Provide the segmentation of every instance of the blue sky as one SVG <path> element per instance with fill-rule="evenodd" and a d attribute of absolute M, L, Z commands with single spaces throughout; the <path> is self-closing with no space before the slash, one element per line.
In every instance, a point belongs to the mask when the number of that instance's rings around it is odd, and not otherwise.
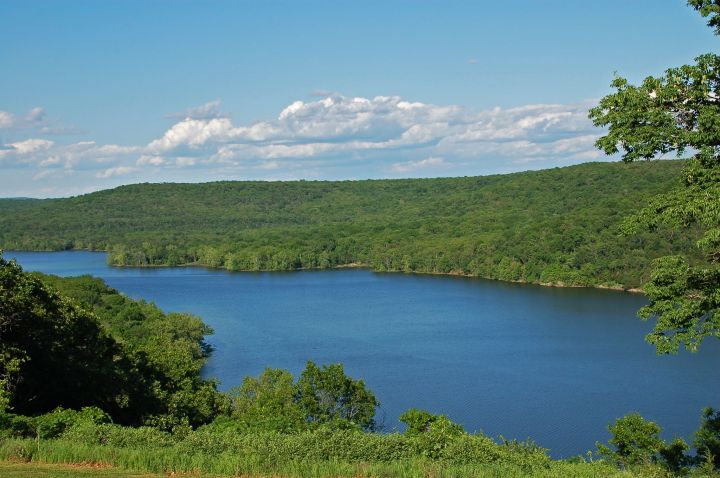
<path fill-rule="evenodd" d="M 604 159 L 591 145 L 599 133 L 586 121 L 586 109 L 607 92 L 614 71 L 634 80 L 692 60 L 698 54 L 717 50 L 718 42 L 701 18 L 681 0 L 526 1 L 284 1 L 0 1 L 0 196 L 66 196 L 133 182 L 200 181 L 226 179 L 344 179 L 473 175 L 544 168 Z"/>

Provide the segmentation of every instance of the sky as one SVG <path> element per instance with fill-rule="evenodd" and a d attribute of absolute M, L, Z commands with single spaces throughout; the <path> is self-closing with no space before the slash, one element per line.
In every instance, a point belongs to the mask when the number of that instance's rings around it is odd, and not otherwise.
<path fill-rule="evenodd" d="M 720 39 L 712 35 L 704 20 L 682 0 L 516 1 L 272 1 L 0 0 L 0 197 L 64 197 L 137 182 L 191 182 L 225 180 L 318 180 L 484 175 L 610 160 L 592 146 L 601 133 L 587 118 L 587 110 L 608 92 L 615 72 L 633 81 L 691 61 L 700 54 L 718 50 Z"/>

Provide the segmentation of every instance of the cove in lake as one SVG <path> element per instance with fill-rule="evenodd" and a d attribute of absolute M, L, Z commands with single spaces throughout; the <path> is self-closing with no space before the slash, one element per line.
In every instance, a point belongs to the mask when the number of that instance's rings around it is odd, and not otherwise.
<path fill-rule="evenodd" d="M 383 404 L 378 418 L 388 432 L 399 426 L 397 417 L 411 406 L 446 414 L 469 430 L 519 439 L 532 438 L 557 458 L 580 454 L 609 438 L 606 426 L 616 418 L 634 410 L 663 426 L 665 438 L 690 435 L 698 427 L 701 408 L 720 405 L 720 344 L 708 339 L 697 354 L 682 352 L 676 356 L 658 356 L 643 338 L 652 326 L 634 317 L 637 309 L 647 302 L 644 296 L 598 289 L 561 289 L 457 277 L 378 273 L 354 269 L 281 273 L 237 273 L 199 268 L 115 268 L 105 265 L 105 254 L 75 251 L 46 253 L 5 252 L 7 258 L 16 258 L 25 269 L 65 276 L 87 274 L 103 278 L 108 284 L 131 297 L 151 301 L 167 311 L 183 311 L 197 314 L 216 331 L 208 340 L 216 348 L 203 374 L 220 379 L 222 390 L 239 384 L 244 376 L 258 374 L 267 366 L 289 369 L 297 376 L 308 359 L 320 363 L 342 362 L 350 376 L 363 378 Z"/>

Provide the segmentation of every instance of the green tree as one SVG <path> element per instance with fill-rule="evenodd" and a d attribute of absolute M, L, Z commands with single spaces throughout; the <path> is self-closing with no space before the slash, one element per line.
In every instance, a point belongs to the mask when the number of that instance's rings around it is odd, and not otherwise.
<path fill-rule="evenodd" d="M 720 57 L 713 53 L 697 57 L 694 64 L 668 69 L 663 76 L 646 78 L 640 85 L 632 85 L 623 77 L 616 77 L 612 84 L 616 92 L 605 97 L 589 112 L 595 126 L 608 127 L 608 133 L 597 141 L 596 146 L 608 154 L 621 153 L 623 161 L 649 160 L 673 152 L 680 156 L 691 153 L 682 172 L 681 185 L 671 192 L 657 196 L 641 211 L 626 222 L 624 229 L 629 233 L 645 229 L 654 230 L 667 227 L 701 234 L 696 243 L 705 258 L 696 263 L 682 256 L 666 256 L 655 261 L 650 280 L 644 287 L 650 303 L 639 311 L 641 319 L 656 319 L 654 330 L 647 337 L 660 354 L 676 352 L 682 344 L 689 350 L 696 351 L 705 337 L 720 337 L 720 271 L 717 264 L 720 259 Z M 689 4 L 709 19 L 709 24 L 719 35 L 718 0 L 691 0 Z"/>
<path fill-rule="evenodd" d="M 186 425 L 197 426 L 208 422 L 228 408 L 227 399 L 217 391 L 215 382 L 201 379 L 200 373 L 211 351 L 204 337 L 214 332 L 196 316 L 183 313 L 165 313 L 153 304 L 132 300 L 107 286 L 102 280 L 88 276 L 64 278 L 39 274 L 32 275 L 85 309 L 93 312 L 103 327 L 122 347 L 124 355 L 131 363 L 137 377 L 131 382 L 137 385 L 132 395 L 136 398 L 134 412 L 131 422 L 142 422 L 168 429 Z M 112 415 L 115 420 L 121 419 L 116 415 Z"/>
<path fill-rule="evenodd" d="M 661 429 L 655 422 L 645 420 L 639 413 L 633 413 L 616 420 L 614 424 L 609 426 L 608 429 L 612 435 L 609 444 L 611 448 L 600 443 L 596 444 L 600 453 L 624 466 L 652 463 L 656 461 L 658 453 L 664 448 L 664 443 L 659 436 Z"/>
<path fill-rule="evenodd" d="M 702 16 L 708 18 L 708 26 L 715 29 L 716 34 L 720 34 L 720 0 L 689 0 L 687 3 L 700 12 Z"/>
<path fill-rule="evenodd" d="M 374 418 L 379 402 L 371 391 L 365 387 L 364 380 L 356 380 L 346 375 L 342 363 L 319 366 L 309 360 L 297 383 L 297 400 L 309 423 L 345 423 L 361 427 L 366 430 L 374 430 L 376 425 Z"/>
<path fill-rule="evenodd" d="M 439 416 L 431 413 L 425 410 L 421 410 L 416 408 L 411 408 L 399 416 L 399 421 L 407 426 L 405 433 L 408 435 L 417 435 L 428 431 L 432 423 L 436 422 Z"/>
<path fill-rule="evenodd" d="M 706 461 L 711 460 L 716 468 L 720 469 L 720 410 L 716 411 L 708 407 L 703 410 L 701 425 L 699 429 L 695 434 L 693 443 L 701 460 Z"/>
<path fill-rule="evenodd" d="M 405 435 L 414 439 L 413 443 L 424 456 L 434 459 L 440 458 L 444 453 L 447 448 L 453 441 L 466 434 L 462 426 L 450 420 L 450 418 L 442 414 L 433 414 L 424 410 L 413 408 L 400 415 L 399 420 L 407 426 Z"/>
<path fill-rule="evenodd" d="M 204 338 L 213 331 L 198 318 L 188 314 L 164 313 L 153 304 L 132 300 L 109 288 L 102 280 L 86 276 L 67 278 L 25 273 L 14 261 L 5 261 L 0 254 L 0 411 L 7 409 L 14 413 L 33 415 L 60 407 L 72 409 L 95 405 L 107 413 L 117 422 L 133 424 L 145 423 L 169 429 L 181 426 L 197 426 L 209 422 L 229 409 L 228 398 L 218 392 L 216 382 L 202 379 L 200 373 L 211 350 Z"/>
<path fill-rule="evenodd" d="M 2 401 L 16 413 L 31 414 L 46 412 L 59 406 L 78 409 L 84 406 L 97 406 L 117 416 L 122 416 L 136 403 L 135 384 L 141 382 L 119 344 L 105 332 L 95 316 L 50 289 L 38 278 L 23 272 L 19 265 L 13 261 L 8 262 L 0 256 L 0 380 L 3 386 Z"/>
<path fill-rule="evenodd" d="M 292 374 L 286 370 L 266 368 L 259 377 L 245 377 L 241 386 L 230 391 L 230 395 L 233 401 L 233 409 L 232 416 L 247 427 L 286 432 L 299 430 L 305 427 L 306 421 L 303 411 L 298 405 L 296 399 L 296 390 Z"/>

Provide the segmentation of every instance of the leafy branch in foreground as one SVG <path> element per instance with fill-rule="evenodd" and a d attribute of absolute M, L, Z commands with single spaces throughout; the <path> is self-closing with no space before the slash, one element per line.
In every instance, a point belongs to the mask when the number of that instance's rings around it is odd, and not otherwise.
<path fill-rule="evenodd" d="M 692 262 L 681 256 L 668 256 L 655 260 L 649 283 L 643 286 L 651 303 L 640 310 L 639 316 L 644 319 L 657 318 L 655 329 L 646 337 L 660 353 L 674 353 L 682 346 L 695 352 L 705 337 L 720 337 L 720 220 L 720 57 L 714 54 L 706 54 L 697 58 L 694 64 L 668 69 L 662 77 L 647 77 L 639 86 L 631 85 L 626 79 L 618 77 L 611 83 L 616 92 L 603 98 L 589 114 L 596 126 L 608 127 L 608 133 L 597 141 L 596 146 L 608 154 L 621 153 L 624 162 L 653 159 L 672 152 L 680 156 L 688 152 L 693 154 L 683 169 L 680 186 L 668 193 L 657 196 L 641 211 L 624 222 L 622 229 L 628 234 L 645 230 L 655 231 L 664 226 L 677 230 L 701 233 L 696 245 L 702 252 L 702 260 Z M 697 0 L 689 3 L 703 15 L 711 17 L 709 23 L 720 35 L 718 15 L 720 8 L 717 1 Z"/>

